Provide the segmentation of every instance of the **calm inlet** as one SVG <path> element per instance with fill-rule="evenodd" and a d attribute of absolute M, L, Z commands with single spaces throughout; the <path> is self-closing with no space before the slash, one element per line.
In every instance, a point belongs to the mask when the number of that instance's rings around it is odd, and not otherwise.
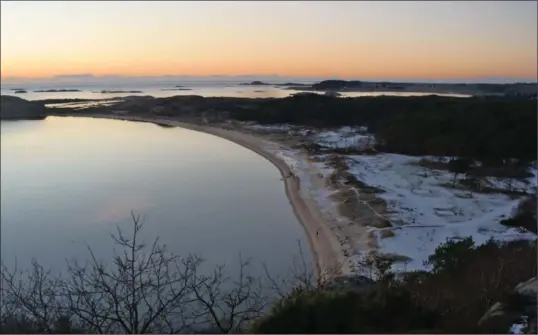
<path fill-rule="evenodd" d="M 114 246 L 110 235 L 118 226 L 128 231 L 131 226 L 131 211 L 145 217 L 144 240 L 150 242 L 157 237 L 173 253 L 183 255 L 194 253 L 204 258 L 207 266 L 226 263 L 227 273 L 237 269 L 239 257 L 251 259 L 253 274 L 262 274 L 261 264 L 265 262 L 273 274 L 282 275 L 292 266 L 293 259 L 299 255 L 299 242 L 309 265 L 310 259 L 307 240 L 286 196 L 279 171 L 264 158 L 232 142 L 207 134 L 180 128 L 164 128 L 153 124 L 101 119 L 50 117 L 41 121 L 1 122 L 1 251 L 2 261 L 11 266 L 16 259 L 20 267 L 35 258 L 43 265 L 62 271 L 66 259 L 84 260 L 88 258 L 87 245 L 91 246 L 100 259 L 108 260 L 112 256 Z"/>

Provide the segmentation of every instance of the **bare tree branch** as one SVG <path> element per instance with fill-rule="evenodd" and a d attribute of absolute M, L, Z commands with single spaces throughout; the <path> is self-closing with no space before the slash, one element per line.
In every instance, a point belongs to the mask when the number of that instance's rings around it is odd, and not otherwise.
<path fill-rule="evenodd" d="M 3 319 L 18 320 L 29 326 L 28 332 L 149 333 L 198 332 L 205 329 L 225 333 L 241 331 L 251 321 L 259 317 L 266 307 L 269 299 L 263 294 L 264 290 L 260 279 L 247 275 L 249 262 L 239 257 L 239 272 L 236 278 L 225 276 L 223 266 L 218 266 L 209 274 L 201 273 L 200 266 L 203 261 L 194 254 L 184 258 L 171 254 L 155 239 L 150 245 L 143 242 L 140 233 L 144 225 L 144 219 L 131 212 L 132 226 L 132 236 L 127 236 L 119 227 L 111 237 L 120 250 L 114 253 L 113 261 L 106 263 L 99 260 L 91 247 L 87 246 L 89 257 L 87 262 L 82 264 L 74 260 L 67 261 L 67 270 L 63 277 L 54 277 L 34 260 L 31 273 L 25 274 L 16 268 L 11 271 L 2 263 L 0 315 Z M 308 276 L 301 249 L 302 268 L 295 276 L 305 281 Z"/>

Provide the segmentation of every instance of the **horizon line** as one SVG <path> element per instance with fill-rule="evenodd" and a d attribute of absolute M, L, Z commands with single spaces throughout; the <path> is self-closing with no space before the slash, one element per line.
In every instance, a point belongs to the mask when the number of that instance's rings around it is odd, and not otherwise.
<path fill-rule="evenodd" d="M 104 79 L 173 79 L 180 78 L 185 79 L 189 78 L 194 79 L 213 78 L 234 79 L 244 79 L 249 78 L 254 79 L 271 78 L 275 79 L 278 78 L 290 80 L 314 80 L 318 81 L 322 80 L 371 81 L 397 81 L 404 82 L 408 81 L 417 82 L 449 82 L 453 83 L 458 82 L 464 83 L 469 81 L 478 82 L 481 80 L 492 81 L 510 81 L 514 83 L 538 83 L 538 75 L 534 77 L 489 76 L 475 77 L 429 78 L 418 77 L 412 78 L 407 77 L 401 78 L 363 78 L 335 76 L 291 76 L 276 74 L 242 74 L 224 75 L 220 74 L 208 75 L 175 75 L 171 74 L 163 75 L 127 75 L 113 74 L 97 75 L 89 73 L 83 73 L 81 74 L 68 74 L 56 75 L 45 77 L 10 77 L 0 78 L 0 82 L 17 81 L 39 81 L 69 79 L 73 80 Z"/>

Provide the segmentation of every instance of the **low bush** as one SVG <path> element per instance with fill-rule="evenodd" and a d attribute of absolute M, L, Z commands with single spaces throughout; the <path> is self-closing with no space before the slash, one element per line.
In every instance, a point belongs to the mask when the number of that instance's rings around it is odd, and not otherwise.
<path fill-rule="evenodd" d="M 514 216 L 511 218 L 501 221 L 501 224 L 512 227 L 517 227 L 522 228 L 535 234 L 537 233 L 538 227 L 536 219 L 537 204 L 537 200 L 536 195 L 532 195 L 520 203 Z"/>
<path fill-rule="evenodd" d="M 502 243 L 491 240 L 477 247 L 471 237 L 458 241 L 449 241 L 438 247 L 429 258 L 428 263 L 432 268 L 432 272 L 420 271 L 407 273 L 397 277 L 385 276 L 367 293 L 352 291 L 335 293 L 316 290 L 301 293 L 290 299 L 283 300 L 266 315 L 254 323 L 251 331 L 257 333 L 492 333 L 506 333 L 514 318 L 504 318 L 493 325 L 479 326 L 478 322 L 490 307 L 497 302 L 508 299 L 518 284 L 534 276 L 537 270 L 536 241 L 518 241 Z"/>

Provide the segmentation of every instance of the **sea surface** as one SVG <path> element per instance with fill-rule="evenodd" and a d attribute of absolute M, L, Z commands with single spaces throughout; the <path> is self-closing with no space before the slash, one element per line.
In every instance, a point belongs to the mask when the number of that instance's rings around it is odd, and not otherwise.
<path fill-rule="evenodd" d="M 1 84 L 1 95 L 13 95 L 29 100 L 60 99 L 105 99 L 128 96 L 142 96 L 167 97 L 181 95 L 197 95 L 207 97 L 232 97 L 255 98 L 279 98 L 286 97 L 302 91 L 296 90 L 290 90 L 283 86 L 271 85 L 263 85 L 259 86 L 243 85 L 237 81 L 191 81 L 187 82 L 171 81 L 141 82 L 133 81 L 121 81 L 117 82 L 65 82 L 60 84 L 56 82 L 45 82 L 21 84 Z M 420 96 L 429 95 L 433 93 L 409 92 L 341 92 L 343 97 L 377 96 L 383 95 L 404 96 Z M 42 90 L 62 90 L 79 90 L 79 92 L 35 92 Z M 140 91 L 140 93 L 103 93 L 103 91 Z M 468 95 L 456 94 L 438 94 L 436 95 L 459 97 L 468 97 Z M 19 89 L 23 89 L 28 93 L 14 93 Z M 305 84 L 311 84 L 314 82 L 297 82 Z M 315 92 L 322 94 L 324 92 Z"/>
<path fill-rule="evenodd" d="M 142 237 L 148 243 L 157 238 L 172 253 L 185 256 L 193 252 L 206 260 L 204 270 L 219 264 L 226 264 L 225 271 L 232 276 L 237 273 L 239 258 L 251 260 L 250 274 L 262 276 L 264 261 L 273 275 L 285 275 L 302 249 L 306 261 L 311 267 L 311 258 L 303 229 L 293 213 L 277 168 L 260 156 L 232 142 L 207 134 L 180 128 L 165 128 L 153 124 L 101 119 L 49 117 L 40 121 L 1 121 L 1 260 L 11 268 L 17 262 L 19 269 L 27 268 L 32 258 L 54 271 L 63 272 L 66 259 L 88 260 L 87 246 L 91 247 L 99 259 L 112 260 L 114 245 L 110 235 L 119 227 L 129 234 L 131 226 L 131 211 L 146 217 Z"/>

